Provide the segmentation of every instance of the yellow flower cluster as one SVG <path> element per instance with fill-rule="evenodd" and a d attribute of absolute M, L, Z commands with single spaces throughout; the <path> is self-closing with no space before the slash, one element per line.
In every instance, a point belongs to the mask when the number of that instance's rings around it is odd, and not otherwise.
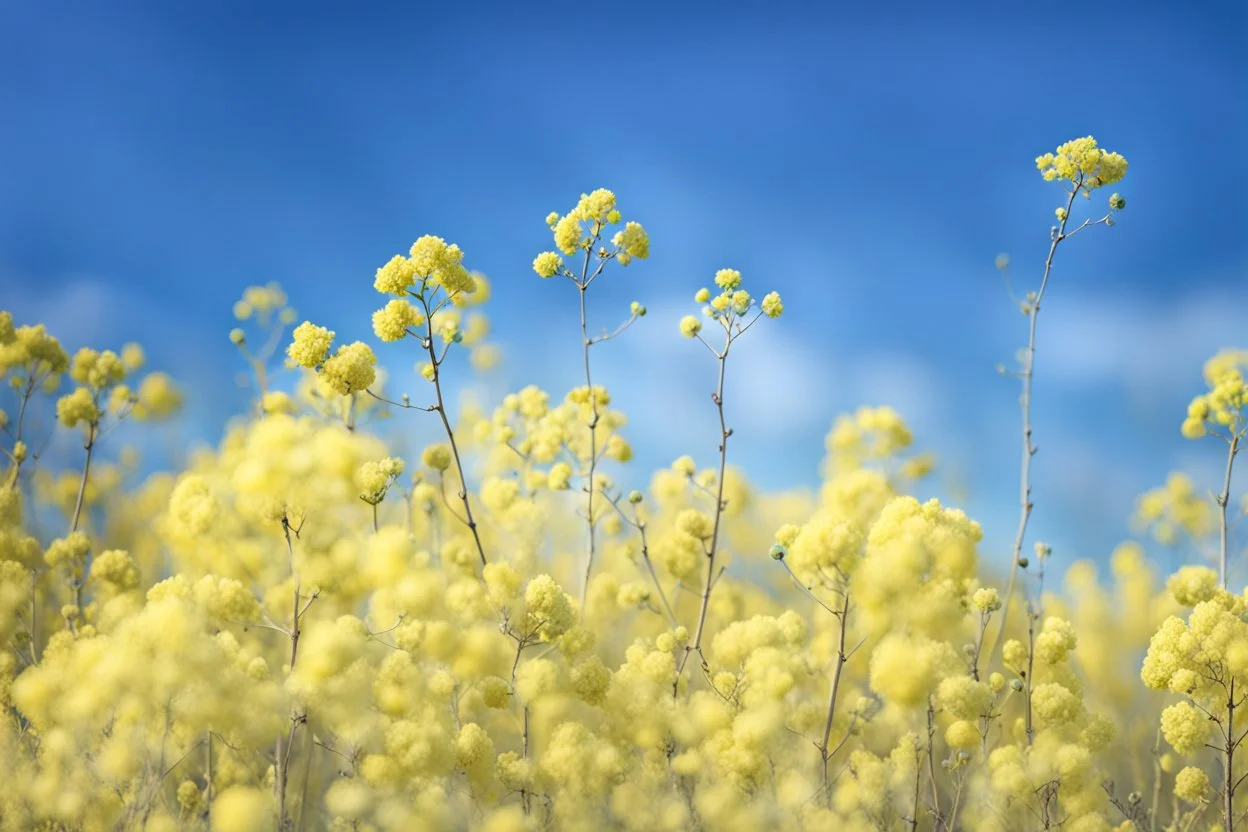
<path fill-rule="evenodd" d="M 403 296 L 407 294 L 420 295 L 431 289 L 442 288 L 449 296 L 460 293 L 471 294 L 476 290 L 476 280 L 462 264 L 464 253 L 456 244 L 449 244 L 442 238 L 425 234 L 412 244 L 407 258 L 397 254 L 376 272 L 374 287 L 379 293 Z"/>
<path fill-rule="evenodd" d="M 533 262 L 533 269 L 540 277 L 547 278 L 566 273 L 586 285 L 593 279 L 587 274 L 577 276 L 566 270 L 560 252 L 565 256 L 572 256 L 581 251 L 592 252 L 604 237 L 607 226 L 619 225 L 622 221 L 615 194 L 608 189 L 598 189 L 588 194 L 583 194 L 575 207 L 563 216 L 553 212 L 545 219 L 552 232 L 557 252 L 549 251 L 540 253 Z M 611 249 L 601 248 L 597 252 L 600 260 L 616 259 L 622 266 L 628 266 L 633 259 L 646 259 L 649 255 L 649 238 L 641 223 L 629 221 L 611 237 Z"/>
<path fill-rule="evenodd" d="M 235 303 L 233 309 L 234 316 L 239 322 L 256 319 L 263 325 L 267 323 L 269 318 L 276 316 L 282 324 L 291 324 L 295 319 L 295 311 L 288 306 L 288 297 L 278 283 L 272 282 L 263 286 L 252 286 L 245 289 L 240 300 Z"/>
<path fill-rule="evenodd" d="M 1248 350 L 1225 350 L 1209 360 L 1204 367 L 1204 379 L 1210 390 L 1194 398 L 1188 408 L 1187 416 L 1182 425 L 1182 434 L 1189 439 L 1201 438 L 1207 434 L 1211 427 L 1216 431 L 1219 427 L 1225 431 L 1229 440 L 1243 437 L 1248 428 L 1248 422 L 1245 418 L 1245 408 L 1248 404 L 1248 386 L 1245 382 L 1244 373 L 1248 365 Z"/>
<path fill-rule="evenodd" d="M 1088 191 L 1102 186 L 1116 183 L 1124 177 L 1127 169 L 1127 161 L 1121 155 L 1101 149 L 1093 137 L 1089 136 L 1069 141 L 1059 146 L 1054 153 L 1046 153 L 1036 158 L 1036 165 L 1046 181 L 1064 180 L 1073 184 L 1077 188 L 1082 187 Z"/>
<path fill-rule="evenodd" d="M 1197 540 L 1207 537 L 1214 529 L 1216 521 L 1214 507 L 1211 502 L 1199 493 L 1192 479 L 1181 472 L 1172 472 L 1167 478 L 1164 486 L 1148 491 L 1139 497 L 1134 521 L 1138 526 L 1148 530 L 1159 543 L 1173 546 L 1178 540 L 1181 533 Z"/>
<path fill-rule="evenodd" d="M 355 342 L 340 346 L 335 354 L 329 355 L 335 333 L 306 321 L 294 329 L 293 340 L 287 351 L 290 360 L 296 365 L 315 370 L 328 389 L 341 396 L 345 396 L 367 390 L 376 381 L 376 358 L 371 348 L 362 342 Z"/>

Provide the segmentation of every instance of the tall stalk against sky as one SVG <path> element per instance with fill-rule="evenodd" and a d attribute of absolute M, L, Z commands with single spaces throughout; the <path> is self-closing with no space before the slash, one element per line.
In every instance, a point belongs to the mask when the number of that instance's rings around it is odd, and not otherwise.
<path fill-rule="evenodd" d="M 593 383 L 590 355 L 591 347 L 616 337 L 646 313 L 645 307 L 632 302 L 628 318 L 613 331 L 591 336 L 587 310 L 587 291 L 609 262 L 614 261 L 625 267 L 634 259 L 643 259 L 649 257 L 649 238 L 640 223 L 629 222 L 611 238 L 609 247 L 603 242 L 608 226 L 621 224 L 622 216 L 616 205 L 615 193 L 605 189 L 598 189 L 589 194 L 583 194 L 576 207 L 563 217 L 552 212 L 547 218 L 557 249 L 568 257 L 581 256 L 579 265 L 566 266 L 560 254 L 548 251 L 540 253 L 533 262 L 534 271 L 542 278 L 561 276 L 571 281 L 578 290 L 580 330 L 584 376 L 583 396 L 578 396 L 583 409 L 589 438 L 587 458 L 576 460 L 583 466 L 582 475 L 586 497 L 587 542 L 579 595 L 580 607 L 584 608 L 597 549 L 597 524 L 606 507 L 606 496 L 601 494 L 597 474 L 598 463 L 610 449 L 604 446 L 600 451 L 599 434 L 602 409 L 608 402 L 606 389 Z"/>
<path fill-rule="evenodd" d="M 741 287 L 741 273 L 733 269 L 720 269 L 715 276 L 715 284 L 722 291 L 712 298 L 708 288 L 699 289 L 694 300 L 705 305 L 702 314 L 723 330 L 722 346 L 714 346 L 702 336 L 702 320 L 692 315 L 685 316 L 679 324 L 682 335 L 699 341 L 717 360 L 717 384 L 710 397 L 718 415 L 718 473 L 713 494 L 712 518 L 697 510 L 683 511 L 678 521 L 683 533 L 698 541 L 706 562 L 697 623 L 692 644 L 686 646 L 678 665 L 674 689 L 678 688 L 680 678 L 691 655 L 697 652 L 705 667 L 706 660 L 702 650 L 711 595 L 723 566 L 716 570 L 721 540 L 723 515 L 725 510 L 724 489 L 727 466 L 728 439 L 734 434 L 727 424 L 724 403 L 727 360 L 733 344 L 762 317 L 777 318 L 784 312 L 779 293 L 771 292 L 756 306 L 753 297 Z"/>
<path fill-rule="evenodd" d="M 1038 290 L 1029 293 L 1019 306 L 1028 319 L 1028 340 L 1017 375 L 1021 380 L 1020 406 L 1022 417 L 1022 432 L 1019 501 L 1019 519 L 1010 557 L 1010 571 L 999 628 L 993 650 L 994 656 L 1001 645 L 1020 567 L 1025 563 L 1022 553 L 1029 521 L 1034 506 L 1032 502 L 1031 461 L 1037 451 L 1033 438 L 1032 409 L 1032 385 L 1034 373 L 1039 313 L 1049 282 L 1058 245 L 1091 225 L 1113 225 L 1113 214 L 1125 207 L 1125 200 L 1117 194 L 1110 196 L 1108 213 L 1096 220 L 1088 219 L 1072 230 L 1067 231 L 1071 211 L 1078 196 L 1090 198 L 1092 190 L 1120 181 L 1125 174 L 1128 162 L 1120 155 L 1102 150 L 1090 136 L 1070 141 L 1058 147 L 1056 153 L 1047 153 L 1037 158 L 1036 163 L 1046 181 L 1059 181 L 1066 193 L 1065 204 L 1055 210 L 1056 224 L 1050 229 L 1050 244 Z"/>

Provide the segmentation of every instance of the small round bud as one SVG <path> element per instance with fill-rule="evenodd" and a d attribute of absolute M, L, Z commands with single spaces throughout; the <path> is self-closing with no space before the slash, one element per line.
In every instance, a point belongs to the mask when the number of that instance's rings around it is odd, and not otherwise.
<path fill-rule="evenodd" d="M 1117 193 L 1113 193 L 1109 199 L 1110 210 L 1119 211 L 1126 207 L 1126 199 Z"/>
<path fill-rule="evenodd" d="M 1064 207 L 1060 207 L 1055 210 L 1055 215 L 1059 221 L 1064 221 L 1067 219 L 1068 213 Z"/>
<path fill-rule="evenodd" d="M 635 505 L 641 503 L 643 500 L 643 496 L 641 492 L 637 490 L 632 490 L 628 496 L 629 503 Z"/>
<path fill-rule="evenodd" d="M 783 560 L 787 553 L 786 548 L 777 542 L 770 547 L 769 556 L 774 560 L 780 561 Z"/>
<path fill-rule="evenodd" d="M 237 346 L 240 346 L 244 344 L 246 339 L 245 332 L 240 328 L 233 328 L 229 334 L 229 338 L 232 343 Z"/>
<path fill-rule="evenodd" d="M 1029 559 L 1025 557 L 1020 557 L 1018 560 L 1018 566 L 1023 569 L 1027 569 L 1029 565 Z"/>
<path fill-rule="evenodd" d="M 638 302 L 635 301 L 631 303 L 630 308 L 631 314 L 637 317 L 644 317 L 647 313 L 646 307 Z"/>
<path fill-rule="evenodd" d="M 1017 692 L 1021 692 L 1023 689 L 1023 682 L 1019 679 L 1013 679 L 1010 683 L 1010 687 L 1012 691 Z"/>

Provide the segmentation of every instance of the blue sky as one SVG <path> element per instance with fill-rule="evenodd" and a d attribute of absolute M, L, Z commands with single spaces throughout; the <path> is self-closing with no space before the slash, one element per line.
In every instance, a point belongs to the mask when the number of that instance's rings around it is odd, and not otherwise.
<path fill-rule="evenodd" d="M 894 404 L 944 464 L 931 493 L 956 496 L 986 526 L 985 558 L 998 559 L 1015 523 L 1018 455 L 1017 385 L 993 370 L 1026 341 L 1025 319 L 1012 308 L 992 259 L 1008 251 L 1019 290 L 1037 282 L 1060 189 L 1038 177 L 1031 160 L 1069 138 L 1091 134 L 1130 160 L 1121 222 L 1063 243 L 1041 323 L 1035 401 L 1037 534 L 1054 542 L 1059 558 L 1102 557 L 1124 534 L 1133 496 L 1181 466 L 1212 486 L 1222 463 L 1215 443 L 1185 443 L 1177 429 L 1206 357 L 1221 346 L 1247 346 L 1248 14 L 1241 3 L 1105 4 L 1064 13 L 1050 4 L 747 4 L 587 6 L 367 4 L 51 2 L 0 6 L 0 156 L 0 303 L 24 321 L 45 320 L 70 347 L 138 341 L 189 390 L 192 412 L 177 435 L 211 441 L 244 400 L 228 332 L 231 303 L 247 284 L 279 280 L 300 312 L 350 338 L 369 338 L 373 270 L 425 232 L 453 239 L 494 283 L 494 339 L 510 352 L 490 394 L 536 382 L 558 392 L 578 383 L 577 320 L 572 287 L 538 280 L 528 264 L 550 241 L 542 219 L 596 186 L 615 189 L 625 215 L 650 229 L 653 256 L 594 285 L 592 316 L 611 327 L 637 298 L 652 310 L 640 325 L 594 354 L 598 373 L 630 415 L 640 471 L 686 452 L 709 462 L 715 450 L 710 358 L 676 335 L 675 321 L 718 267 L 738 267 L 755 291 L 780 290 L 787 314 L 750 334 L 728 379 L 736 459 L 767 488 L 815 483 L 823 436 L 836 413 L 864 404 Z M 379 349 L 401 388 L 418 390 L 404 347 Z M 436 425 L 405 421 L 413 445 L 435 438 Z"/>

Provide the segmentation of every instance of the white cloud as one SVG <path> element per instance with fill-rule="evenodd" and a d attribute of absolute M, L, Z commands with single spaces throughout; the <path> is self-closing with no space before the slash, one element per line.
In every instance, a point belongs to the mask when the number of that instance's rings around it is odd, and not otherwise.
<path fill-rule="evenodd" d="M 1128 297 L 1089 294 L 1064 297 L 1046 304 L 1041 326 L 1038 364 L 1046 376 L 1073 385 L 1088 386 L 1112 382 L 1124 383 L 1134 396 L 1147 397 L 1164 395 L 1180 387 L 1193 389 L 1199 385 L 1199 371 L 1205 360 L 1222 347 L 1241 345 L 1244 339 L 1243 310 L 1248 304 L 1248 294 L 1223 291 L 1207 291 L 1151 302 Z"/>
<path fill-rule="evenodd" d="M 12 275 L 6 275 L 6 282 L 12 279 L 13 287 L 6 290 L 5 306 L 15 314 L 16 323 L 23 324 L 43 323 L 51 333 L 72 349 L 76 345 L 96 344 L 114 334 L 120 310 L 117 301 L 117 293 L 100 280 L 87 276 L 74 276 L 64 288 L 55 293 L 48 293 L 45 287 L 28 280 L 18 280 Z"/>

